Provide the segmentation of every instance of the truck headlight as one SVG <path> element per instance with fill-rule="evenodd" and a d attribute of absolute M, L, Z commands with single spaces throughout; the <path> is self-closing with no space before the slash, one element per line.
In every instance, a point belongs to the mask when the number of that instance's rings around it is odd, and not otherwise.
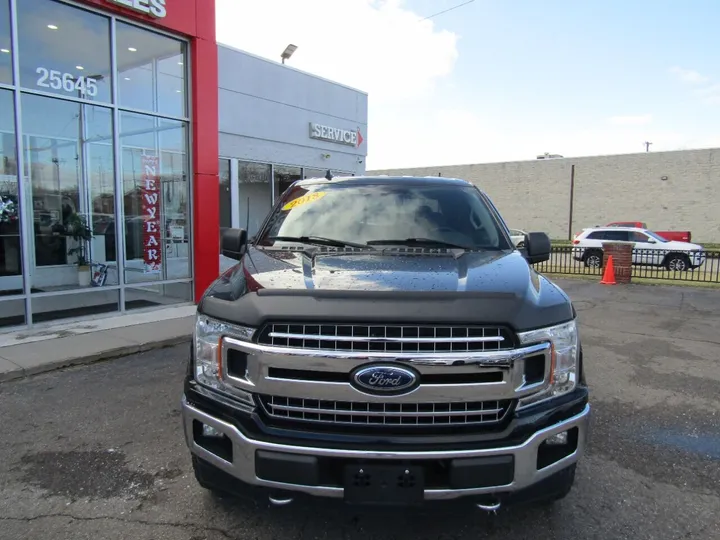
<path fill-rule="evenodd" d="M 228 384 L 223 378 L 222 338 L 231 337 L 239 340 L 250 341 L 254 332 L 253 328 L 237 326 L 221 322 L 203 315 L 197 315 L 193 338 L 194 344 L 194 378 L 199 384 L 220 392 L 228 394 L 253 404 L 252 398 L 249 393 Z"/>
<path fill-rule="evenodd" d="M 551 344 L 550 357 L 551 364 L 550 368 L 549 383 L 543 390 L 519 400 L 518 408 L 525 407 L 544 400 L 560 396 L 568 393 L 575 389 L 577 378 L 577 368 L 579 352 L 579 345 L 577 325 L 575 319 L 573 321 L 559 325 L 535 330 L 519 334 L 520 345 L 529 345 L 547 342 Z"/>

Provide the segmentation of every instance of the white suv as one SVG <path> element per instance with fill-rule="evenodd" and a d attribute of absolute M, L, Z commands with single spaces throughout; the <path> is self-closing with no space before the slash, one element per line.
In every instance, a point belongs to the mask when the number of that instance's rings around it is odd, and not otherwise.
<path fill-rule="evenodd" d="M 602 242 L 613 242 L 630 243 L 634 245 L 632 260 L 634 265 L 653 266 L 663 267 L 673 271 L 684 271 L 699 267 L 704 263 L 706 255 L 701 246 L 687 242 L 675 241 L 668 241 L 655 233 L 646 229 L 629 227 L 602 227 L 598 228 L 586 228 L 573 239 L 574 251 L 574 258 L 589 267 L 601 267 L 603 259 Z"/>

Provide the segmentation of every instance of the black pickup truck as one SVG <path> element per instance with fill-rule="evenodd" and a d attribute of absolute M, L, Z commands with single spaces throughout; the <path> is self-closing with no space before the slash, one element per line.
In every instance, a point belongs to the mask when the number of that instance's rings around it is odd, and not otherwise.
<path fill-rule="evenodd" d="M 222 254 L 238 261 L 209 287 L 198 305 L 192 350 L 182 397 L 183 425 L 198 483 L 218 494 L 266 493 L 271 503 L 282 506 L 301 496 L 327 497 L 367 505 L 416 505 L 435 502 L 461 502 L 489 511 L 511 503 L 550 503 L 570 493 L 577 461 L 584 452 L 590 412 L 575 310 L 567 294 L 531 267 L 549 258 L 550 240 L 544 233 L 528 233 L 522 253 L 513 247 L 506 224 L 486 194 L 465 180 L 434 177 L 365 176 L 297 181 L 285 191 L 251 241 L 244 230 L 226 229 L 222 239 Z"/>

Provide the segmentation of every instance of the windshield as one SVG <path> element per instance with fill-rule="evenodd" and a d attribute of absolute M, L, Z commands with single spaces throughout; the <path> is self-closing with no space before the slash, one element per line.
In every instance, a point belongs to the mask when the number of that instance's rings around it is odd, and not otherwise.
<path fill-rule="evenodd" d="M 660 242 L 664 243 L 668 242 L 668 240 L 651 231 L 647 230 L 643 231 L 649 236 L 655 239 Z"/>
<path fill-rule="evenodd" d="M 306 242 L 310 238 L 360 244 L 390 245 L 394 243 L 420 245 L 444 244 L 475 249 L 511 249 L 493 214 L 476 188 L 453 185 L 369 185 L 328 183 L 316 185 L 295 186 L 285 194 L 258 238 L 257 245 L 271 246 L 278 242 L 286 242 L 305 237 Z"/>

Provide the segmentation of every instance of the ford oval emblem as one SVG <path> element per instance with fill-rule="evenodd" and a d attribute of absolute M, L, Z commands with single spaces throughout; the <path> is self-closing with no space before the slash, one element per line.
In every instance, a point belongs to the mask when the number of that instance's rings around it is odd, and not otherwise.
<path fill-rule="evenodd" d="M 376 394 L 396 394 L 408 392 L 416 387 L 419 381 L 419 377 L 415 372 L 408 369 L 396 366 L 384 365 L 373 365 L 359 368 L 352 376 L 353 383 L 365 392 Z"/>

